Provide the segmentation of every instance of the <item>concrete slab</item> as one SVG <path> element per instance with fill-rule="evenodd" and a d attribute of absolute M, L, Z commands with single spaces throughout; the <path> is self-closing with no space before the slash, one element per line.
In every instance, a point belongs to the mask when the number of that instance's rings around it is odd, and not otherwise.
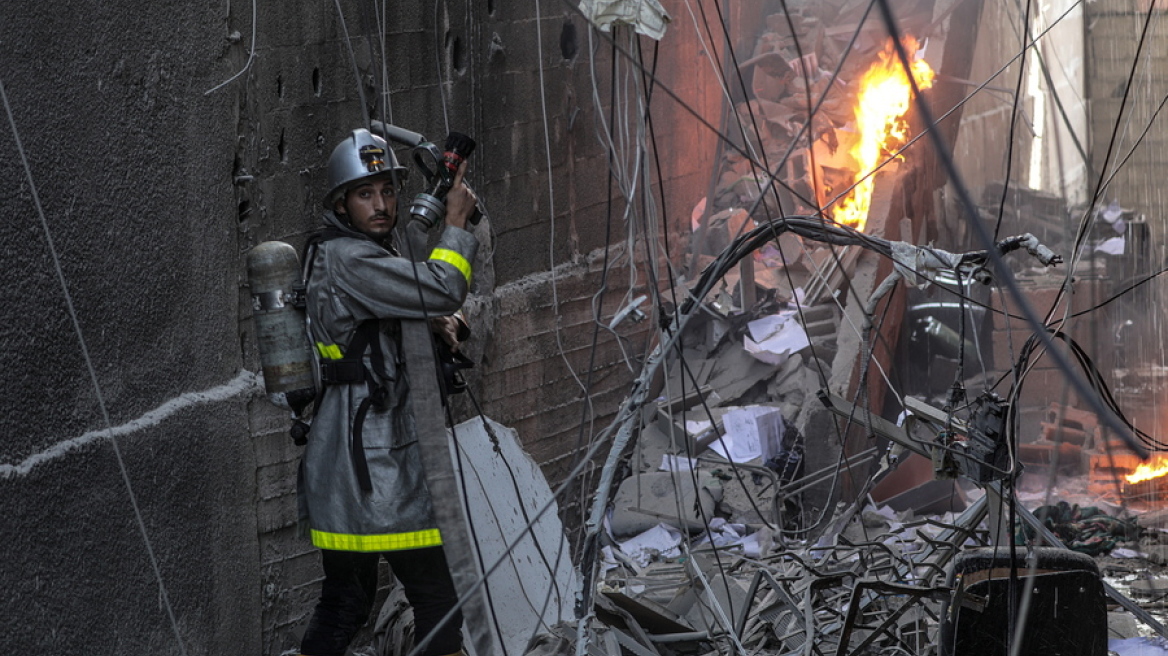
<path fill-rule="evenodd" d="M 469 516 L 486 568 L 501 564 L 488 577 L 488 585 L 501 632 L 500 640 L 510 654 L 523 653 L 532 637 L 550 625 L 571 619 L 580 578 L 572 566 L 570 551 L 551 490 L 537 465 L 521 448 L 516 432 L 487 418 L 476 418 L 455 426 L 459 456 L 455 463 L 456 471 L 466 486 Z M 516 541 L 515 548 L 508 552 L 507 546 Z M 529 522 L 534 527 L 527 533 Z"/>
<path fill-rule="evenodd" d="M 645 531 L 663 522 L 681 529 L 700 530 L 704 527 L 703 517 L 712 518 L 716 502 L 715 493 L 702 484 L 700 490 L 694 483 L 695 476 L 699 481 L 710 478 L 708 474 L 684 472 L 653 472 L 631 476 L 623 481 L 613 499 L 612 531 L 617 537 L 635 535 Z M 722 494 L 720 488 L 716 490 L 718 497 Z"/>

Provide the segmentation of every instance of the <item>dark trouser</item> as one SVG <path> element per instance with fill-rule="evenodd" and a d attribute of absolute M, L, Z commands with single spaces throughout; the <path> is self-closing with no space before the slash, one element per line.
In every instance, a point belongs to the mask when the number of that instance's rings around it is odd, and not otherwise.
<path fill-rule="evenodd" d="M 351 640 L 368 619 L 376 593 L 378 559 L 384 556 L 403 587 L 405 594 L 413 609 L 415 622 L 415 644 L 420 643 L 457 602 L 457 596 L 442 547 L 432 547 L 412 550 L 370 553 L 321 550 L 325 575 L 320 599 L 301 642 L 301 653 L 307 656 L 343 656 Z M 439 656 L 458 652 L 462 646 L 461 633 L 462 617 L 459 611 L 438 632 L 420 656 Z"/>

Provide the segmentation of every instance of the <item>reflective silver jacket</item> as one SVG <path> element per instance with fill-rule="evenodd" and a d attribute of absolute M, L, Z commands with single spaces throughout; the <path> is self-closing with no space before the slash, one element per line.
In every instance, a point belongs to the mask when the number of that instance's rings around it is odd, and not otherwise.
<path fill-rule="evenodd" d="M 477 242 L 470 232 L 447 226 L 427 262 L 413 263 L 347 227 L 331 212 L 324 213 L 325 224 L 353 235 L 325 241 L 317 246 L 307 287 L 307 310 L 310 334 L 321 359 L 339 359 L 359 324 L 377 319 L 385 369 L 372 372 L 389 391 L 387 403 L 370 407 L 361 432 L 372 485 L 370 493 L 360 490 L 351 451 L 354 415 L 369 391 L 365 383 L 328 385 L 317 408 L 301 466 L 299 492 L 301 520 L 306 520 L 314 545 L 321 548 L 350 551 L 385 551 L 441 545 L 421 465 L 400 338 L 399 320 L 451 315 L 460 308 L 468 291 Z M 372 367 L 366 352 L 365 367 Z"/>

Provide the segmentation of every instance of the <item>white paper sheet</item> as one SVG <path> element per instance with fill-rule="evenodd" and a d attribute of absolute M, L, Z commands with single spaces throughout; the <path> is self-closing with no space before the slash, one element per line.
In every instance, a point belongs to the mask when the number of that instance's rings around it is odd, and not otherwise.
<path fill-rule="evenodd" d="M 1108 239 L 1096 246 L 1094 251 L 1112 255 L 1124 255 L 1126 242 L 1125 237 L 1121 236 L 1117 236 Z"/>
<path fill-rule="evenodd" d="M 794 317 L 795 313 L 790 311 L 764 317 L 748 323 L 749 337 L 743 336 L 744 348 L 750 355 L 763 362 L 777 366 L 785 362 L 789 355 L 810 345 L 810 340 L 803 326 Z"/>
<path fill-rule="evenodd" d="M 780 412 L 777 408 L 770 406 L 749 406 L 728 411 L 722 419 L 725 434 L 721 440 L 715 440 L 709 448 L 732 462 L 744 463 L 763 456 L 762 440 L 764 435 L 771 435 L 774 431 L 772 418 L 765 418 L 769 415 Z M 764 418 L 764 426 L 760 429 L 760 418 Z M 781 427 L 781 413 L 777 420 Z M 778 437 L 781 438 L 781 428 Z"/>
<path fill-rule="evenodd" d="M 661 463 L 659 466 L 659 471 L 691 471 L 697 466 L 695 460 L 691 458 L 669 454 L 663 454 Z"/>
<path fill-rule="evenodd" d="M 682 533 L 674 527 L 661 523 L 645 532 L 618 544 L 621 551 L 640 566 L 645 567 L 658 555 L 668 558 L 678 557 L 681 553 L 679 547 L 682 540 Z"/>

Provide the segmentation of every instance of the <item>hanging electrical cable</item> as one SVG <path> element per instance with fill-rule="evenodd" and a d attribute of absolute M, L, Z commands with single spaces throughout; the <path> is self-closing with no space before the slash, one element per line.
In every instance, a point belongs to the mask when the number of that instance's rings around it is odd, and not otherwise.
<path fill-rule="evenodd" d="M 585 385 L 585 389 L 588 388 L 588 385 Z"/>
<path fill-rule="evenodd" d="M 1100 415 L 1101 419 L 1118 434 L 1128 447 L 1142 457 L 1146 457 L 1146 449 L 1134 438 L 1129 429 L 1112 414 L 1108 413 L 1097 395 L 1093 395 L 1088 385 L 1076 374 L 1063 354 L 1051 348 L 1051 342 L 1034 310 L 1019 288 L 1017 282 L 1001 260 L 1001 255 L 991 248 L 993 240 L 980 221 L 970 221 L 975 233 L 988 249 L 989 256 L 1011 295 L 1023 312 L 1028 322 L 1060 370 L 1064 372 L 1075 389 Z M 930 128 L 925 131 L 933 141 L 935 150 L 958 194 L 960 201 L 970 217 L 977 217 L 976 206 L 961 179 L 946 145 L 932 127 L 937 124 L 929 104 L 924 102 L 914 77 L 908 76 L 913 89 L 913 97 L 925 123 Z M 903 67 L 908 70 L 910 66 L 909 57 L 900 41 L 900 31 L 888 0 L 878 0 L 884 22 L 892 37 L 895 49 Z"/>
<path fill-rule="evenodd" d="M 256 48 L 256 39 L 258 19 L 257 0 L 252 0 L 251 7 L 251 20 L 252 26 L 248 57 L 244 65 L 241 69 L 226 80 L 212 88 L 205 91 L 203 95 L 208 95 L 226 86 L 247 72 L 250 68 L 254 59 Z"/>
<path fill-rule="evenodd" d="M 1081 254 L 1081 248 L 1087 236 L 1094 211 L 1106 187 L 1102 176 L 1106 174 L 1113 156 L 1121 123 L 1132 91 L 1134 78 L 1144 49 L 1155 8 L 1153 3 L 1147 10 L 1131 66 L 1128 75 L 1112 132 L 1108 140 L 1105 154 L 1099 170 L 1100 177 L 1096 183 L 1086 208 L 1080 220 L 1073 243 L 1072 257 L 1068 273 L 1068 277 L 1076 270 Z M 1061 288 L 1054 299 L 1055 306 L 1060 300 L 1064 292 Z M 1051 315 L 1047 314 L 1046 322 L 1050 321 Z"/>
<path fill-rule="evenodd" d="M 368 113 L 368 106 L 365 94 L 363 81 L 360 72 L 352 42 L 348 29 L 347 22 L 344 15 L 340 0 L 334 0 L 334 4 L 337 12 L 338 18 L 342 31 L 354 76 L 354 83 L 360 100 L 361 112 L 361 123 L 363 127 L 369 128 L 370 124 L 370 117 Z"/>

